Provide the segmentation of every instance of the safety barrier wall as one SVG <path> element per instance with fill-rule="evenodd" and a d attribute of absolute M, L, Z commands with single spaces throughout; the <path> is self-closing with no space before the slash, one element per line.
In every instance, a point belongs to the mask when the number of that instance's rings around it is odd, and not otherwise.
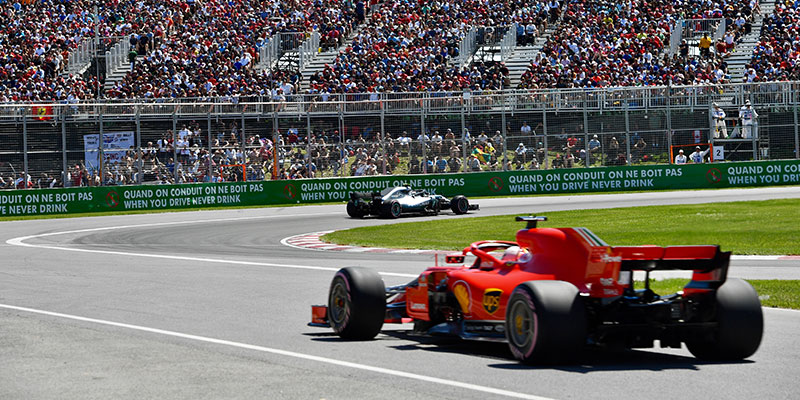
<path fill-rule="evenodd" d="M 675 165 L 653 165 L 579 169 L 498 171 L 466 174 L 439 174 L 291 180 L 173 185 L 152 185 L 105 187 L 88 187 L 0 192 L 0 216 L 12 216 L 153 210 L 316 203 L 346 201 L 351 191 L 378 191 L 386 187 L 406 184 L 447 196 L 462 194 L 469 196 L 504 196 L 570 193 L 725 188 L 800 184 L 800 160 Z"/>

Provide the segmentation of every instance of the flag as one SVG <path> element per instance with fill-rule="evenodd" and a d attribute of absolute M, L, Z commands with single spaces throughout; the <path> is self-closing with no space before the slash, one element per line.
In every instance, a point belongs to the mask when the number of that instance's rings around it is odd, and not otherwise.
<path fill-rule="evenodd" d="M 41 105 L 37 105 L 32 107 L 32 112 L 36 119 L 40 121 L 51 120 L 53 119 L 53 111 L 51 106 Z"/>

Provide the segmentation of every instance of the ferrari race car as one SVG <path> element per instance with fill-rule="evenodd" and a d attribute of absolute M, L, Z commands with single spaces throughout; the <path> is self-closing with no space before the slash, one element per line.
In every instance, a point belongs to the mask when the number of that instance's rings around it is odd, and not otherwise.
<path fill-rule="evenodd" d="M 586 228 L 536 228 L 537 221 L 545 221 L 545 217 L 516 217 L 529 225 L 516 234 L 516 241 L 482 241 L 473 243 L 460 253 L 446 256 L 448 265 L 428 268 L 416 279 L 405 285 L 386 287 L 379 274 L 371 269 L 356 267 L 343 268 L 336 273 L 330 286 L 327 306 L 312 306 L 312 326 L 329 326 L 344 340 L 368 340 L 377 336 L 384 323 L 413 323 L 415 334 L 452 335 L 466 339 L 506 341 L 513 355 L 524 363 L 567 363 L 576 361 L 587 344 L 628 348 L 650 348 L 657 339 L 661 346 L 680 348 L 683 343 L 696 358 L 711 360 L 742 360 L 754 354 L 762 341 L 763 317 L 758 295 L 749 283 L 738 279 L 726 279 L 730 252 L 721 252 L 719 246 L 609 246 Z M 691 270 L 692 278 L 682 291 L 667 295 L 656 294 L 649 287 L 649 273 L 661 270 Z M 646 279 L 634 285 L 633 271 L 642 271 Z M 476 256 L 471 265 L 464 264 L 466 254 Z"/>
<path fill-rule="evenodd" d="M 449 199 L 441 195 L 431 194 L 424 190 L 415 190 L 408 186 L 399 186 L 395 187 L 389 187 L 379 192 L 350 192 L 350 199 L 347 204 L 347 214 L 353 218 L 362 218 L 367 215 L 376 215 L 387 218 L 396 218 L 405 213 L 416 213 L 436 215 L 443 209 L 450 209 L 457 214 L 464 214 L 471 210 L 479 209 L 478 204 L 470 204 L 466 197 L 459 195 Z"/>

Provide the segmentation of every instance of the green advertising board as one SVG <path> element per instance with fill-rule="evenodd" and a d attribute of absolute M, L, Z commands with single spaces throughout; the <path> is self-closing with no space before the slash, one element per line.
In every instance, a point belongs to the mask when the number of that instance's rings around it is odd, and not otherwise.
<path fill-rule="evenodd" d="M 346 201 L 351 191 L 379 191 L 387 187 L 407 184 L 413 187 L 445 195 L 488 196 L 541 195 L 565 193 L 664 190 L 790 185 L 800 184 L 800 160 L 675 165 L 659 165 L 541 170 L 496 171 L 464 174 L 447 174 L 384 176 L 228 183 L 92 187 L 55 189 L 19 190 L 0 192 L 0 216 L 13 216 L 194 208 L 295 204 Z"/>

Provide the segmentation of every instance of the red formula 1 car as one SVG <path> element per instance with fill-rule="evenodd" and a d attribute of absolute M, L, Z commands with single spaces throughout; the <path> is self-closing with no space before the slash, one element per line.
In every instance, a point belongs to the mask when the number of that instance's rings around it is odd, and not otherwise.
<path fill-rule="evenodd" d="M 697 358 L 712 360 L 739 360 L 752 356 L 759 346 L 763 329 L 761 305 L 755 290 L 744 280 L 726 279 L 730 252 L 721 252 L 718 246 L 609 246 L 586 228 L 536 228 L 537 221 L 545 221 L 545 217 L 516 217 L 529 225 L 517 233 L 516 242 L 484 241 L 473 243 L 460 254 L 446 256 L 447 263 L 459 265 L 431 267 L 409 284 L 386 288 L 380 275 L 371 269 L 350 267 L 339 270 L 331 283 L 327 306 L 312 306 L 312 326 L 331 326 L 341 338 L 353 340 L 373 339 L 385 323 L 413 322 L 417 333 L 454 335 L 467 339 L 507 341 L 514 356 L 524 362 L 560 363 L 574 361 L 586 345 L 621 346 L 628 348 L 649 348 L 657 339 L 662 347 L 680 347 L 683 342 Z M 648 279 L 650 272 L 661 270 L 692 270 L 692 279 L 681 292 L 661 296 L 650 290 L 647 278 L 638 290 L 633 283 L 633 271 L 644 271 Z M 463 265 L 467 253 L 476 256 L 472 265 Z"/>

